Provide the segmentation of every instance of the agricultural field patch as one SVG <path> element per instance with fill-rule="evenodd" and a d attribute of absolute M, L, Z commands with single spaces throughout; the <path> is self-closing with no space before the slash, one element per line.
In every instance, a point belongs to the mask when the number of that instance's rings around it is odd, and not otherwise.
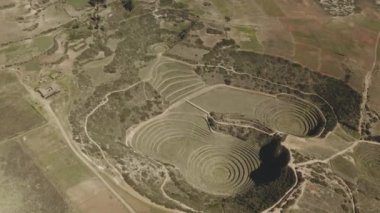
<path fill-rule="evenodd" d="M 9 138 L 37 127 L 45 123 L 45 120 L 36 107 L 27 98 L 24 88 L 20 85 L 18 81 L 14 75 L 9 73 L 0 73 L 0 112 L 3 116 L 0 116 L 0 121 L 3 125 L 0 126 L 0 140 L 3 140 Z"/>
<path fill-rule="evenodd" d="M 78 207 L 79 211 L 84 212 L 88 212 L 101 213 L 107 211 L 111 211 L 117 213 L 122 213 L 127 212 L 124 206 L 120 204 L 113 194 L 109 192 L 105 186 L 97 178 L 93 177 L 82 181 L 76 185 L 69 188 L 66 192 L 68 196 Z"/>
<path fill-rule="evenodd" d="M 205 54 L 209 51 L 206 50 L 192 47 L 188 47 L 183 45 L 176 45 L 168 51 L 167 50 L 167 54 L 174 55 L 174 56 L 182 58 L 186 60 L 197 62 L 201 60 L 204 54 Z"/>
<path fill-rule="evenodd" d="M 295 150 L 301 154 L 310 157 L 314 159 L 319 159 L 321 160 L 326 159 L 331 156 L 335 153 L 345 149 L 352 145 L 352 144 L 356 139 L 344 130 L 341 126 L 337 126 L 335 130 L 329 134 L 324 138 L 307 138 L 307 139 L 288 136 L 284 143 L 288 147 Z"/>
<path fill-rule="evenodd" d="M 14 140 L 1 142 L 0 155 L 1 162 L 0 173 L 1 186 L 0 193 L 1 198 L 0 203 L 0 212 L 56 212 L 61 213 L 70 212 L 70 208 L 66 200 L 49 180 L 45 177 L 44 173 L 34 162 L 27 152 L 23 151 L 23 145 Z"/>
<path fill-rule="evenodd" d="M 283 16 L 284 16 L 284 14 L 278 6 L 277 7 L 276 1 L 270 0 L 267 1 L 263 0 L 256 0 L 257 4 L 260 5 L 267 15 L 276 17 Z"/>
<path fill-rule="evenodd" d="M 1 105 L 0 110 L 2 114 L 0 121 L 3 125 L 0 129 L 0 140 L 2 140 L 16 135 L 22 132 L 24 132 L 39 126 L 45 122 L 44 118 L 40 114 L 37 110 L 33 108 L 33 106 L 24 99 L 4 97 L 0 98 Z"/>
<path fill-rule="evenodd" d="M 37 56 L 46 52 L 49 48 L 53 47 L 54 42 L 53 37 L 52 35 L 48 36 L 43 36 L 13 44 L 5 48 L 1 48 L 0 50 L 0 54 L 1 54 L 0 60 L 2 64 L 12 64 L 24 62 L 29 60 Z"/>
<path fill-rule="evenodd" d="M 21 143 L 25 147 L 28 152 L 33 154 L 35 160 L 43 170 L 46 176 L 50 179 L 52 179 L 57 188 L 63 191 L 87 178 L 91 177 L 91 173 L 75 156 L 60 137 L 55 133 L 56 129 L 52 126 L 48 125 L 39 129 L 39 131 L 33 131 L 25 136 Z"/>
<path fill-rule="evenodd" d="M 119 202 L 103 183 L 78 159 L 59 135 L 57 135 L 57 130 L 54 126 L 48 125 L 36 131 L 33 131 L 23 137 L 20 143 L 31 156 L 38 166 L 42 170 L 44 174 L 50 181 L 60 192 L 70 204 L 70 208 L 78 212 L 102 212 L 106 209 L 111 209 L 116 212 L 125 212 L 125 207 L 119 203 Z"/>
<path fill-rule="evenodd" d="M 307 67 L 309 67 L 314 70 L 318 70 L 320 65 L 320 57 L 321 57 L 320 53 L 320 49 L 317 48 L 312 46 L 308 46 L 303 44 L 297 44 L 296 47 L 294 59 Z"/>
<path fill-rule="evenodd" d="M 252 26 L 240 26 L 236 28 L 240 35 L 240 45 L 242 49 L 256 50 L 260 50 L 261 49 L 261 45 L 257 38 L 256 32 L 253 28 Z"/>

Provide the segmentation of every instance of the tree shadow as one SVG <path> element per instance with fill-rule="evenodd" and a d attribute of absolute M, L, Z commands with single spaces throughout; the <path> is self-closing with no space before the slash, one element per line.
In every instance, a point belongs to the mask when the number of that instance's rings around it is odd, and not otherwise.
<path fill-rule="evenodd" d="M 273 181 L 280 177 L 283 171 L 287 169 L 287 166 L 290 160 L 290 154 L 289 150 L 285 147 L 281 145 L 282 137 L 277 135 L 275 135 L 271 142 L 263 146 L 260 150 L 259 156 L 260 156 L 261 163 L 258 169 L 257 169 L 250 174 L 250 178 L 258 185 L 265 184 Z"/>

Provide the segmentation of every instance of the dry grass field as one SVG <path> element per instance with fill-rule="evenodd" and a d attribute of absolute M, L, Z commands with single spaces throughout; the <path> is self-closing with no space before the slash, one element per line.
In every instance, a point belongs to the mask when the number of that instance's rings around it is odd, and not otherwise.
<path fill-rule="evenodd" d="M 45 176 L 43 171 L 37 166 L 27 152 L 24 151 L 23 145 L 14 140 L 12 140 L 5 142 L 3 141 L 0 146 L 0 157 L 1 161 L 0 172 L 1 187 L 0 192 L 0 212 L 45 212 L 47 213 L 54 212 L 60 213 L 69 212 L 70 208 L 66 200 Z"/>
<path fill-rule="evenodd" d="M 63 196 L 70 206 L 75 212 L 103 212 L 110 209 L 113 212 L 128 212 L 125 208 L 113 194 L 109 190 L 75 155 L 57 133 L 58 131 L 55 126 L 48 125 L 33 131 L 19 139 L 20 144 L 32 158 L 43 174 Z"/>
<path fill-rule="evenodd" d="M 71 20 L 70 15 L 65 11 L 63 4 L 55 0 L 26 2 L 22 0 L 5 0 L 0 3 L 1 28 L 7 30 L 1 30 L 0 35 L 0 44 L 5 44 L 19 41 L 36 36 L 53 28 L 55 28 L 67 23 Z"/>
<path fill-rule="evenodd" d="M 28 99 L 25 89 L 19 83 L 17 79 L 14 74 L 1 72 L 0 75 L 0 114 L 1 112 L 0 121 L 0 141 L 10 138 L 28 131 L 37 127 L 45 123 L 45 120 L 36 107 Z"/>
<path fill-rule="evenodd" d="M 29 60 L 44 53 L 50 49 L 48 48 L 52 48 L 54 43 L 53 36 L 42 36 L 15 43 L 12 44 L 4 48 L 0 49 L 1 58 L 0 59 L 0 63 L 7 65 L 21 63 Z"/>

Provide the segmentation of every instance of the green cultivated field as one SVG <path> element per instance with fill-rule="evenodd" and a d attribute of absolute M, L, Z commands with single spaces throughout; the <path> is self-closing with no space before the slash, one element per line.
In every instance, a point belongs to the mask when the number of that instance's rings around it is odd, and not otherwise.
<path fill-rule="evenodd" d="M 239 33 L 241 33 L 249 39 L 249 41 L 241 41 L 241 45 L 243 49 L 246 49 L 259 50 L 262 48 L 257 38 L 256 31 L 250 26 L 240 26 L 236 28 L 241 32 Z"/>

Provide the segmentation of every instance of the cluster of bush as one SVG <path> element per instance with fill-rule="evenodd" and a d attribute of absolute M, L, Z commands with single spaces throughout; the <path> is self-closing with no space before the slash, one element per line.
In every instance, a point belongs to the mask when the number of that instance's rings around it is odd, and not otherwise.
<path fill-rule="evenodd" d="M 129 11 L 132 11 L 134 6 L 133 1 L 134 0 L 121 0 L 121 2 L 124 8 Z M 100 5 L 104 5 L 106 4 L 106 0 L 89 0 L 89 4 L 92 6 Z"/>

